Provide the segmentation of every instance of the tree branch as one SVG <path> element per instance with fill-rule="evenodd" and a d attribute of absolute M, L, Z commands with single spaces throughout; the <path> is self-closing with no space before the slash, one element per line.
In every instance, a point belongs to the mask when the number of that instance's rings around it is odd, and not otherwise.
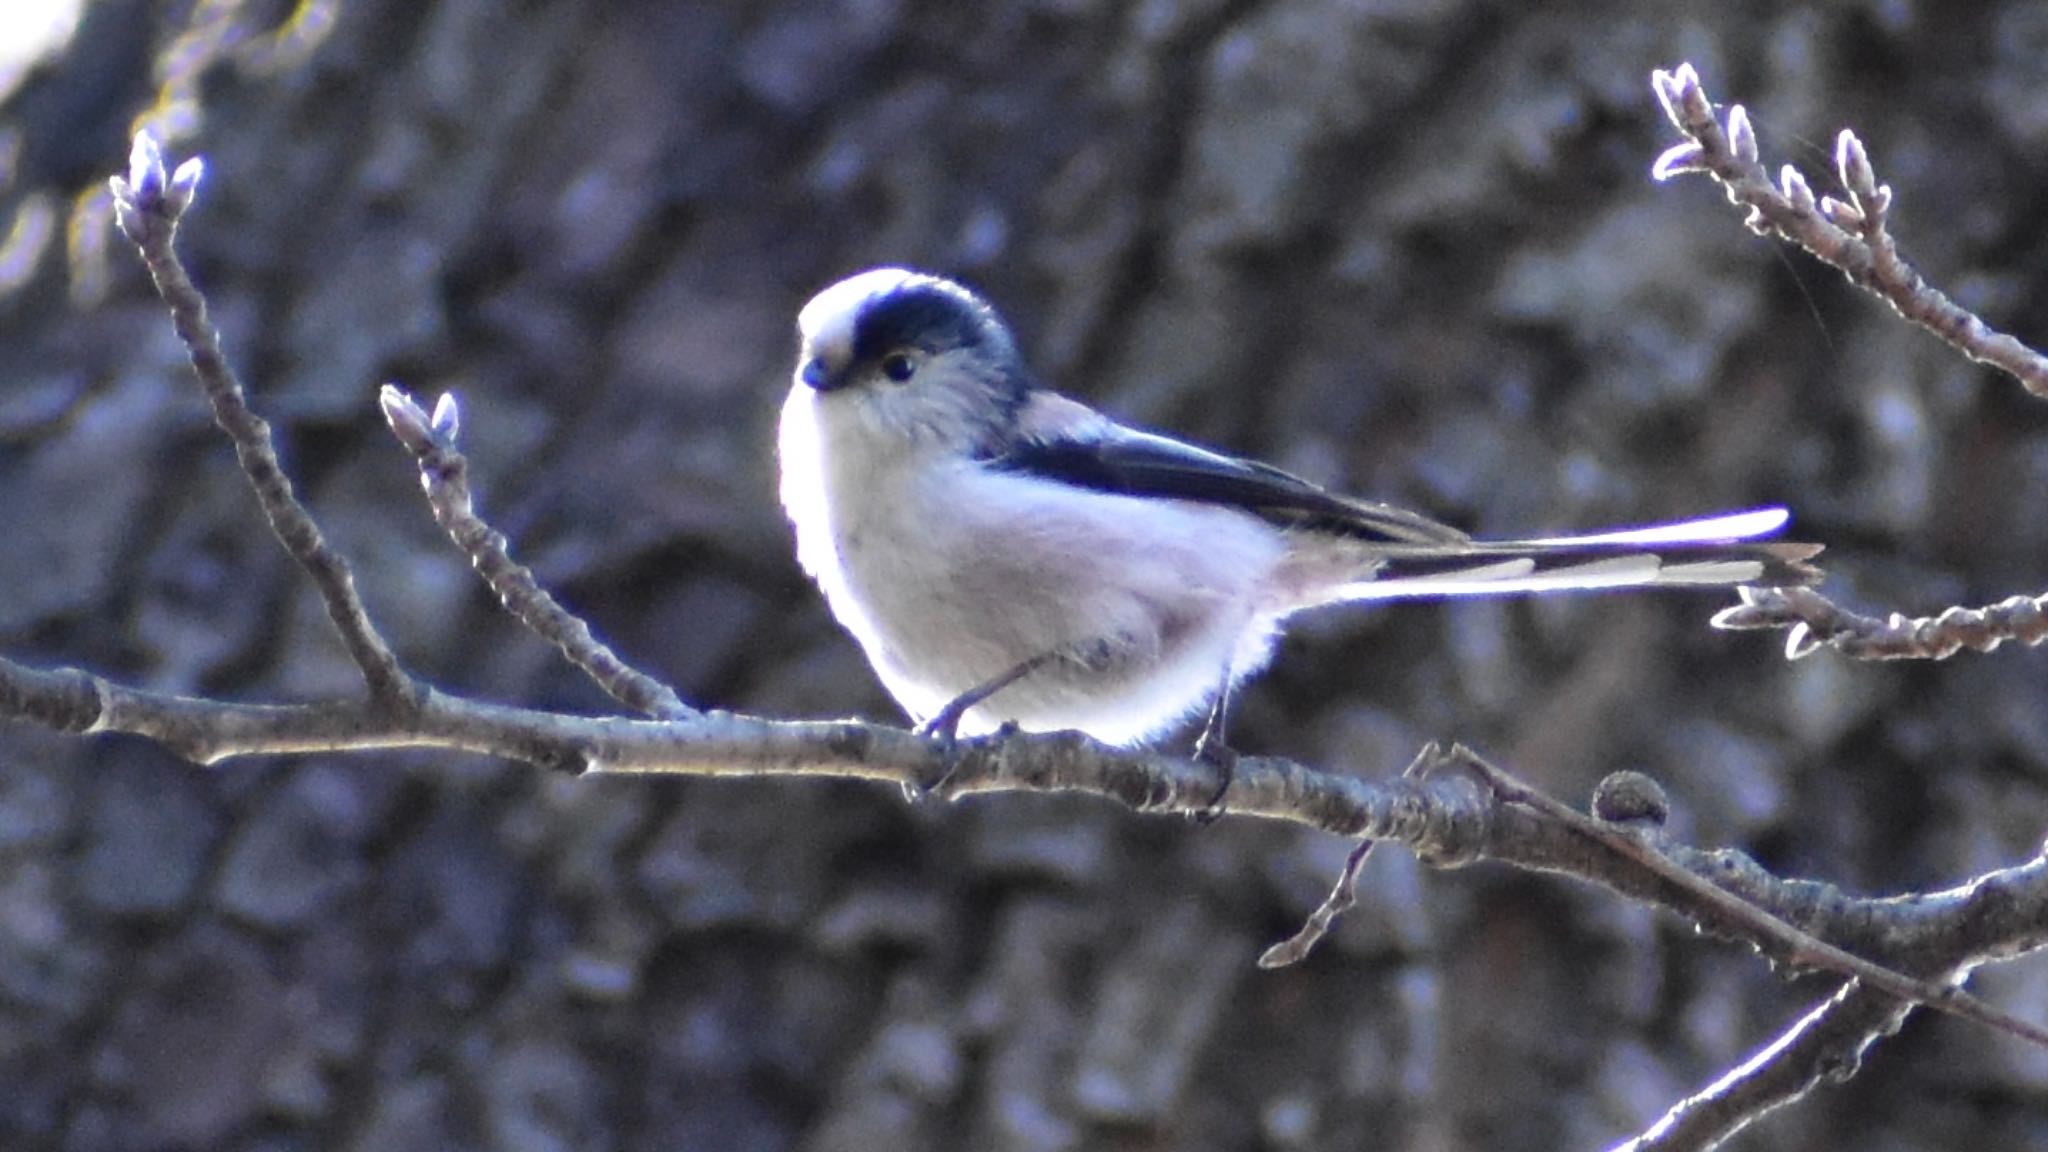
<path fill-rule="evenodd" d="M 325 539 L 311 513 L 300 502 L 278 458 L 270 425 L 250 409 L 244 388 L 223 353 L 204 298 L 191 281 L 174 249 L 178 223 L 193 200 L 204 166 L 197 156 L 186 161 L 167 179 L 159 147 L 146 131 L 135 136 L 128 174 L 110 179 L 118 225 L 137 246 L 160 298 L 165 302 L 219 426 L 233 442 L 238 462 L 249 479 L 274 535 L 314 582 L 330 618 L 377 706 L 403 713 L 416 703 L 423 688 L 406 673 L 369 617 L 356 590 L 350 565 Z"/>
<path fill-rule="evenodd" d="M 1852 658 L 1864 660 L 1945 659 L 1965 648 L 1986 654 L 2009 640 L 2035 647 L 2048 638 L 2048 596 L 2017 596 L 1980 608 L 1951 607 L 1934 617 L 1907 617 L 1896 612 L 1882 619 L 1848 610 L 1810 589 L 1740 588 L 1742 603 L 1715 614 L 1712 626 L 1732 630 L 1788 629 L 1786 655 L 1796 660 L 1825 646 Z"/>
<path fill-rule="evenodd" d="M 1080 790 L 1149 812 L 1206 810 L 1222 781 L 1220 768 L 1198 759 L 1111 748 L 1074 733 L 1015 734 L 962 741 L 949 754 L 938 743 L 902 730 L 853 722 L 777 722 L 719 712 L 665 722 L 577 716 L 501 706 L 425 689 L 409 716 L 393 717 L 372 702 L 272 705 L 234 704 L 148 692 L 75 670 L 40 672 L 0 658 L 0 706 L 10 714 L 69 732 L 140 735 L 202 765 L 248 755 L 429 747 L 491 755 L 559 771 L 737 776 L 793 775 L 892 781 L 916 792 L 942 781 L 936 794 L 949 799 L 988 792 Z M 1398 841 L 1434 865 L 1454 866 L 1485 859 L 1574 876 L 1680 914 L 1710 932 L 1746 942 L 1780 963 L 1840 972 L 1892 993 L 2048 1045 L 2048 1031 L 1997 1012 L 1971 996 L 1898 973 L 1972 964 L 1981 956 L 1956 954 L 1946 932 L 1913 936 L 1945 954 L 1939 963 L 1878 964 L 1828 941 L 1827 934 L 1867 927 L 1882 908 L 1913 909 L 1918 904 L 1813 898 L 1825 885 L 1778 880 L 1738 854 L 1677 848 L 1652 853 L 1528 788 L 1462 748 L 1424 754 L 1425 769 L 1384 783 L 1334 776 L 1283 759 L 1242 759 L 1229 783 L 1228 808 L 1234 814 L 1293 822 L 1348 837 Z M 2031 877 L 1998 890 L 2006 903 L 2048 910 L 2048 868 L 2036 867 Z M 2041 916 L 2026 939 L 1990 942 L 2007 955 L 2040 946 Z M 1477 789 L 1435 769 L 1447 764 L 1473 768 L 1488 787 Z M 1739 901 L 1728 894 L 1732 880 L 1742 881 Z"/>
<path fill-rule="evenodd" d="M 1900 255 L 1886 225 L 1893 191 L 1877 182 L 1865 148 L 1852 130 L 1844 129 L 1837 138 L 1836 173 L 1850 200 L 1845 202 L 1826 195 L 1817 200 L 1804 176 L 1789 164 L 1781 170 L 1781 187 L 1772 183 L 1760 161 L 1756 136 L 1742 105 L 1730 107 L 1724 128 L 1690 63 L 1652 73 L 1653 87 L 1669 119 L 1688 139 L 1663 153 L 1652 167 L 1659 181 L 1694 172 L 1707 174 L 1723 187 L 1730 201 L 1749 210 L 1745 223 L 1754 231 L 1792 242 L 1845 274 L 1853 282 L 1885 300 L 1899 315 L 1936 335 L 1973 360 L 2004 370 L 2037 396 L 2048 396 L 2048 359 L 2018 340 L 1997 330 L 1929 284 Z"/>
<path fill-rule="evenodd" d="M 2048 397 L 2048 359 L 2017 339 L 1995 329 L 1930 284 L 1900 256 L 1888 226 L 1893 190 L 1878 182 L 1865 147 L 1852 130 L 1843 129 L 1837 137 L 1836 174 L 1849 199 L 1815 195 L 1804 175 L 1788 163 L 1774 186 L 1760 160 L 1757 140 L 1744 107 L 1736 104 L 1718 119 L 1693 66 L 1683 63 L 1673 70 L 1654 70 L 1651 83 L 1669 119 L 1688 139 L 1666 150 L 1653 164 L 1652 175 L 1660 181 L 1691 173 L 1704 173 L 1721 185 L 1730 201 L 1748 210 L 1745 222 L 1752 231 L 1796 244 L 1889 304 L 1897 314 L 1943 339 L 1972 360 L 2004 370 L 2037 396 Z M 1744 604 L 1717 614 L 1714 626 L 1734 630 L 1789 628 L 1787 656 L 1795 659 L 1824 646 L 1858 660 L 1943 659 L 1966 647 L 1986 653 L 2009 639 L 2035 646 L 2048 637 L 2041 607 L 2048 597 L 2015 597 L 1980 609 L 1953 607 L 1934 617 L 1911 618 L 1895 613 L 1882 620 L 1845 609 L 1811 589 L 1743 589 Z"/>
<path fill-rule="evenodd" d="M 507 539 L 476 514 L 468 480 L 468 460 L 456 447 L 460 419 L 454 394 L 442 394 L 431 417 L 404 391 L 389 383 L 380 391 L 380 406 L 394 437 L 414 455 L 433 516 L 508 610 L 528 628 L 555 645 L 565 657 L 616 700 L 642 714 L 673 719 L 695 714 L 668 686 L 628 665 L 595 637 L 591 629 L 542 588 L 529 569 L 510 558 Z"/>
<path fill-rule="evenodd" d="M 1615 1148 L 1612 1152 L 1688 1152 L 1715 1147 L 1772 1110 L 1797 1101 L 1826 1080 L 1842 1081 L 1854 1074 L 1869 1043 L 1896 1030 L 1911 1009 L 1904 1002 L 1849 983 L 1750 1058 L 1702 1090 L 1678 1102 L 1641 1135 Z"/>

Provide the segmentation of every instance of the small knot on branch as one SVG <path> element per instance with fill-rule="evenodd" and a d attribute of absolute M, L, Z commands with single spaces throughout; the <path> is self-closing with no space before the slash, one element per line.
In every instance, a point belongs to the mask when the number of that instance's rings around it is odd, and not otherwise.
<path fill-rule="evenodd" d="M 1609 774 L 1597 784 L 1592 800 L 1592 810 L 1595 817 L 1609 823 L 1646 825 L 1650 827 L 1661 827 L 1667 822 L 1671 809 L 1668 795 L 1659 783 L 1643 773 L 1625 770 Z"/>

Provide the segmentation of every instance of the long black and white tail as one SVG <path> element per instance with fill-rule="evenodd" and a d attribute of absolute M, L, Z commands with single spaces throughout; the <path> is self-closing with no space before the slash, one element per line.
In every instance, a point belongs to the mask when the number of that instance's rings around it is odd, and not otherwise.
<path fill-rule="evenodd" d="M 1823 549 L 1821 545 L 1756 540 L 1782 529 L 1789 517 L 1783 508 L 1766 508 L 1702 519 L 1558 538 L 1378 546 L 1374 551 L 1385 561 L 1370 579 L 1344 584 L 1330 599 L 1352 601 L 1480 595 L 1498 595 L 1661 586 L 1800 586 L 1818 582 L 1823 573 L 1808 562 Z"/>

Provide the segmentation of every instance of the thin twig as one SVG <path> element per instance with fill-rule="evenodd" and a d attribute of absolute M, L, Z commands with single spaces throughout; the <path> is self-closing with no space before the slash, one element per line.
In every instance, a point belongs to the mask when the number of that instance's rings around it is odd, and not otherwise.
<path fill-rule="evenodd" d="M 1815 196 L 1803 174 L 1786 164 L 1779 184 L 1774 185 L 1760 161 L 1756 136 L 1743 106 L 1731 106 L 1723 125 L 1690 63 L 1652 73 L 1653 88 L 1670 120 L 1688 139 L 1663 153 L 1653 165 L 1652 174 L 1660 181 L 1693 172 L 1708 174 L 1723 187 L 1730 201 L 1748 210 L 1747 225 L 1759 234 L 1774 234 L 1807 250 L 1886 302 L 1903 317 L 1942 338 L 1971 359 L 2004 370 L 2036 395 L 2048 396 L 2048 359 L 2017 339 L 1995 329 L 1931 285 L 1899 255 L 1887 225 L 1893 195 L 1889 186 L 1878 183 L 1863 143 L 1847 128 L 1837 136 L 1836 174 L 1849 200 Z"/>
<path fill-rule="evenodd" d="M 1267 969 L 1286 967 L 1304 960 L 1319 942 L 1325 938 L 1341 915 L 1355 906 L 1357 880 L 1377 841 L 1366 839 L 1352 849 L 1330 891 L 1295 934 L 1265 950 L 1257 960 L 1258 966 Z M 1404 779 L 1420 779 L 1438 763 L 1442 755 L 1438 746 L 1433 743 L 1424 747 L 1401 774 Z"/>
<path fill-rule="evenodd" d="M 1275 969 L 1290 966 L 1306 958 L 1317 944 L 1326 937 L 1342 914 L 1355 906 L 1357 879 L 1377 840 L 1364 840 L 1351 850 L 1331 890 L 1295 934 L 1269 947 L 1258 957 L 1257 964 L 1262 969 Z"/>
<path fill-rule="evenodd" d="M 192 202 L 204 167 L 197 156 L 186 161 L 167 179 L 158 145 L 146 131 L 135 137 L 128 174 L 110 179 L 119 227 L 140 250 L 157 292 L 166 305 L 220 427 L 233 442 L 238 462 L 252 485 L 270 527 L 290 556 L 309 574 L 338 633 L 377 705 L 402 712 L 415 706 L 423 689 L 401 668 L 398 659 L 372 623 L 359 596 L 347 561 L 328 544 L 308 509 L 299 501 L 278 457 L 270 425 L 249 408 L 244 389 L 226 359 L 203 296 L 192 283 L 174 248 L 179 220 Z"/>
<path fill-rule="evenodd" d="M 1988 653 L 2009 640 L 2035 647 L 2048 638 L 2048 596 L 2017 596 L 1979 608 L 1951 607 L 1934 617 L 1908 617 L 1895 612 L 1884 619 L 1847 610 L 1811 589 L 1742 588 L 1740 605 L 1720 611 L 1711 621 L 1716 628 L 1739 630 L 1789 629 L 1785 654 L 1795 659 L 1825 647 L 1859 660 L 1946 659 L 1965 648 Z"/>
<path fill-rule="evenodd" d="M 1638 1137 L 1616 1147 L 1612 1152 L 1687 1152 L 1715 1147 L 1772 1110 L 1797 1101 L 1825 1080 L 1844 1080 L 1856 1070 L 1864 1050 L 1877 1039 L 1897 1029 L 1911 1008 L 1905 1003 L 1857 984 L 1848 984 L 1742 1063 L 1699 1091 L 1677 1103 Z"/>
<path fill-rule="evenodd" d="M 442 395 L 431 418 L 405 391 L 387 383 L 380 392 L 380 406 L 395 438 L 415 456 L 432 514 L 506 608 L 527 627 L 556 646 L 565 657 L 612 697 L 641 714 L 670 720 L 695 714 L 667 685 L 631 667 L 595 637 L 587 623 L 566 609 L 539 585 L 529 569 L 510 558 L 507 539 L 476 514 L 467 476 L 467 459 L 456 447 L 460 412 L 452 394 Z"/>

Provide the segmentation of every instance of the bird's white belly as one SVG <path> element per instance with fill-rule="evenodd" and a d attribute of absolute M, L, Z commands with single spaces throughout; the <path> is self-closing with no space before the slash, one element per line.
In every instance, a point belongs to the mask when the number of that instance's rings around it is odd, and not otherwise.
<path fill-rule="evenodd" d="M 1266 661 L 1272 622 L 1258 618 L 1256 590 L 1282 549 L 1274 532 L 1239 512 L 1079 491 L 1049 481 L 995 473 L 963 461 L 872 476 L 862 498 L 836 510 L 833 545 L 840 572 L 824 584 L 836 615 L 853 630 L 891 694 L 921 720 L 960 695 L 1050 653 L 1050 661 L 967 714 L 962 732 L 991 731 L 1008 720 L 1033 730 L 1077 728 L 1110 742 L 1132 743 L 1169 729 L 1209 702 L 1230 676 L 1248 674 Z"/>

